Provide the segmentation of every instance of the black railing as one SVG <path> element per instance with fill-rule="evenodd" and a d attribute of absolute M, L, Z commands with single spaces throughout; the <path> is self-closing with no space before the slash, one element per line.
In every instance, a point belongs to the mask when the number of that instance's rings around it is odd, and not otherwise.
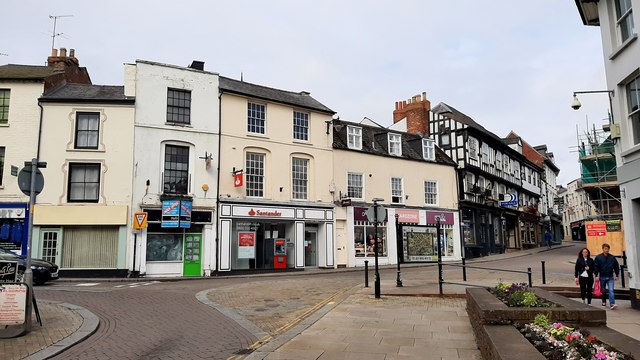
<path fill-rule="evenodd" d="M 528 283 L 529 287 L 533 287 L 532 278 L 532 271 L 530 267 L 525 271 L 523 270 L 513 270 L 507 269 L 491 268 L 475 266 L 470 266 L 465 264 L 465 258 L 462 258 L 462 264 L 444 264 L 440 263 L 441 266 L 460 267 L 462 268 L 463 277 L 463 281 L 467 282 L 466 270 L 467 268 L 474 269 L 482 270 L 497 271 L 515 273 L 520 273 L 527 274 L 528 278 Z M 487 287 L 489 286 L 473 284 L 445 281 L 440 275 L 439 280 L 440 295 L 444 294 L 443 293 L 442 288 L 442 284 L 462 285 L 466 286 Z"/>

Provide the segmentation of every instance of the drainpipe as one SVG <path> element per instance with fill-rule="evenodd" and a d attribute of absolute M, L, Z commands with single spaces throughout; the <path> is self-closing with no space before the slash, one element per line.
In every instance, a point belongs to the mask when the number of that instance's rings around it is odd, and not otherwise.
<path fill-rule="evenodd" d="M 220 180 L 221 178 L 220 173 L 221 169 L 220 165 L 221 157 L 221 128 L 222 124 L 221 117 L 221 108 L 222 96 L 223 92 L 219 88 L 219 108 L 218 149 L 217 173 L 216 196 L 215 224 L 216 233 L 215 240 L 216 252 L 215 267 L 215 271 L 217 275 L 219 268 L 219 260 L 220 256 L 219 251 L 219 229 L 220 191 Z"/>
<path fill-rule="evenodd" d="M 40 109 L 39 122 L 38 134 L 37 141 L 37 151 L 36 158 L 38 162 L 39 160 L 40 149 L 41 141 L 42 130 L 43 116 L 43 108 L 40 101 L 38 101 L 38 105 Z"/>

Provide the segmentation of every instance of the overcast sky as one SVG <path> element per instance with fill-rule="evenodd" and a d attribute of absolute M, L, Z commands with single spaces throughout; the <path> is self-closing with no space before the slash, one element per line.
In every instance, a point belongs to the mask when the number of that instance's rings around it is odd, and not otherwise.
<path fill-rule="evenodd" d="M 589 94 L 580 96 L 583 107 L 577 112 L 570 108 L 573 90 L 606 90 L 601 42 L 599 28 L 583 26 L 574 0 L 491 0 L 398 0 L 392 1 L 356 0 L 285 0 L 171 1 L 1 0 L 0 19 L 4 29 L 0 41 L 0 63 L 44 65 L 52 47 L 53 15 L 74 15 L 58 18 L 55 47 L 74 48 L 81 65 L 87 67 L 94 84 L 123 85 L 123 64 L 140 59 L 185 66 L 196 60 L 204 61 L 206 70 L 237 79 L 243 74 L 245 81 L 292 91 L 309 91 L 312 96 L 338 113 L 342 120 L 358 122 L 365 116 L 385 126 L 390 126 L 395 102 L 425 92 L 433 107 L 442 101 L 456 108 L 499 136 L 505 137 L 511 129 L 532 145 L 547 144 L 561 170 L 558 183 L 563 185 L 579 176 L 579 165 L 576 151 L 577 135 L 594 125 L 600 128 L 607 116 L 608 102 L 606 94 Z"/>

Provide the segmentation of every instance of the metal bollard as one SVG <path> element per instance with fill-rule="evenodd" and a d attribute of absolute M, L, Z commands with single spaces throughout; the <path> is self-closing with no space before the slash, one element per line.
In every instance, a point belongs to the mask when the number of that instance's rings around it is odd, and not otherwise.
<path fill-rule="evenodd" d="M 623 266 L 620 266 L 621 284 L 622 288 L 625 288 L 625 274 L 624 276 L 626 265 L 622 265 Z"/>
<path fill-rule="evenodd" d="M 623 254 L 622 256 L 623 262 L 623 266 L 627 267 L 627 260 L 626 251 L 623 251 L 622 254 Z"/>
<path fill-rule="evenodd" d="M 364 261 L 365 265 L 365 287 L 369 287 L 368 282 L 368 260 L 366 260 Z"/>
<path fill-rule="evenodd" d="M 462 257 L 462 267 L 463 277 L 463 281 L 467 281 L 466 272 L 465 257 Z"/>
<path fill-rule="evenodd" d="M 542 284 L 546 284 L 546 274 L 545 265 L 545 261 L 541 261 L 542 269 Z"/>
<path fill-rule="evenodd" d="M 528 279 L 529 287 L 532 287 L 532 271 L 530 267 L 529 266 L 527 273 L 528 271 Z"/>

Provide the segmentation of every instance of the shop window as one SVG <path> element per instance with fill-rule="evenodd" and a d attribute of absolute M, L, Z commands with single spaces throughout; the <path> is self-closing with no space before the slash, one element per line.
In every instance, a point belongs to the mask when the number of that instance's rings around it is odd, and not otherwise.
<path fill-rule="evenodd" d="M 264 197 L 264 183 L 265 161 L 265 155 L 257 153 L 246 153 L 246 196 L 253 197 Z"/>
<path fill-rule="evenodd" d="M 147 234 L 147 242 L 146 261 L 182 261 L 183 255 L 183 234 Z"/>
<path fill-rule="evenodd" d="M 354 230 L 354 241 L 356 257 L 375 257 L 375 229 L 372 223 L 361 221 L 355 221 Z M 386 224 L 384 223 L 379 225 L 377 230 L 378 234 L 378 256 L 387 257 Z"/>

